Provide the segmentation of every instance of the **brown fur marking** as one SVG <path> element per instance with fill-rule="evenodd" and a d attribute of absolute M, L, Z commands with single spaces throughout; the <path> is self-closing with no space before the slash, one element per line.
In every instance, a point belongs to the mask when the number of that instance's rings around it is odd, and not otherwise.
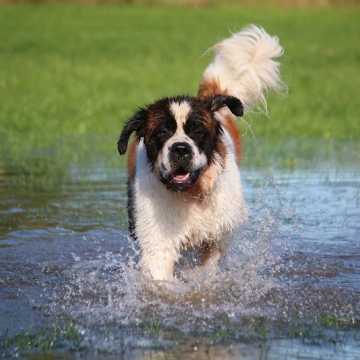
<path fill-rule="evenodd" d="M 192 199 L 200 201 L 204 200 L 206 197 L 211 191 L 212 190 L 218 175 L 219 175 L 218 170 L 214 165 L 209 165 L 206 170 L 201 174 L 196 183 L 193 187 L 189 189 L 187 193 L 189 194 Z"/>
<path fill-rule="evenodd" d="M 132 141 L 129 147 L 128 152 L 127 167 L 128 165 L 128 175 L 129 179 L 133 179 L 135 175 L 136 169 L 136 155 L 138 143 L 138 142 L 137 138 L 136 140 Z"/>
<path fill-rule="evenodd" d="M 226 90 L 222 90 L 219 83 L 215 80 L 214 79 L 210 80 L 204 80 L 200 82 L 198 93 L 198 97 L 202 98 L 207 97 L 209 97 L 217 95 L 228 95 Z"/>
<path fill-rule="evenodd" d="M 231 137 L 235 147 L 235 152 L 237 161 L 239 164 L 241 157 L 241 152 L 242 148 L 241 143 L 241 137 L 239 132 L 235 121 L 233 116 L 229 115 L 224 117 L 222 122 L 225 129 L 227 130 Z"/>
<path fill-rule="evenodd" d="M 229 133 L 234 143 L 236 154 L 237 161 L 239 162 L 241 157 L 241 138 L 236 124 L 235 119 L 232 115 L 229 114 L 221 117 L 223 118 L 222 123 L 225 128 Z M 198 92 L 198 96 L 201 98 L 206 97 L 218 95 L 228 95 L 228 91 L 225 89 L 221 89 L 220 84 L 214 79 L 210 80 L 203 80 L 200 84 Z"/>

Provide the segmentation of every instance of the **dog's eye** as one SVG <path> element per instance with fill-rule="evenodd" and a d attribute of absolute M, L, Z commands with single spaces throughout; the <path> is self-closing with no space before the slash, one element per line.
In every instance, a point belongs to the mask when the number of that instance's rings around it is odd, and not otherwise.
<path fill-rule="evenodd" d="M 164 128 L 157 130 L 156 136 L 159 138 L 166 138 L 170 136 L 171 134 L 169 130 L 165 128 Z"/>
<path fill-rule="evenodd" d="M 190 127 L 189 125 L 188 131 L 192 134 L 195 135 L 204 135 L 205 131 L 204 127 L 201 122 L 193 122 Z"/>

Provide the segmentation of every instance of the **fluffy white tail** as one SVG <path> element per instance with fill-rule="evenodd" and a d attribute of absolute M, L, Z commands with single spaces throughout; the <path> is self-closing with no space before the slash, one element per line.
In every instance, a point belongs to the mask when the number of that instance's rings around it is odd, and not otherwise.
<path fill-rule="evenodd" d="M 279 39 L 274 36 L 270 36 L 263 28 L 253 25 L 248 27 L 215 45 L 214 48 L 215 56 L 213 61 L 205 70 L 199 90 L 199 96 L 205 96 L 219 94 L 225 94 L 238 97 L 242 102 L 246 110 L 259 103 L 266 106 L 265 94 L 270 90 L 280 90 L 283 86 L 280 76 L 280 65 L 275 59 L 279 58 L 283 53 L 283 49 L 279 43 Z"/>

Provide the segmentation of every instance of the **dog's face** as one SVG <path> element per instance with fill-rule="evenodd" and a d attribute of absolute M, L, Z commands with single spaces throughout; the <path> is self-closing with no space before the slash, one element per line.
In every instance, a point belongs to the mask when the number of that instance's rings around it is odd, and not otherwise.
<path fill-rule="evenodd" d="M 137 112 L 126 124 L 121 134 L 118 144 L 118 149 L 121 154 L 125 153 L 130 135 L 135 130 L 139 139 L 143 137 L 149 163 L 153 172 L 168 189 L 175 191 L 186 191 L 194 185 L 204 169 L 210 165 L 216 153 L 220 151 L 220 140 L 223 128 L 213 114 L 225 105 L 236 115 L 240 116 L 243 112 L 242 103 L 235 97 L 218 95 L 220 96 L 206 98 L 188 97 L 164 98 Z"/>

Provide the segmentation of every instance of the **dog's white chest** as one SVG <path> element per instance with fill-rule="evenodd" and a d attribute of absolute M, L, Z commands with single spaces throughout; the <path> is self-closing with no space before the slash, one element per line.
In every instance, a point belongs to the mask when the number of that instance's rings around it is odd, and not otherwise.
<path fill-rule="evenodd" d="M 155 176 L 147 165 L 146 156 L 143 144 L 139 144 L 138 155 L 138 169 L 134 185 L 134 207 L 137 236 L 143 247 L 156 248 L 173 248 L 178 252 L 183 244 L 195 245 L 204 240 L 220 241 L 222 236 L 229 232 L 246 218 L 246 211 L 243 197 L 239 171 L 233 156 L 228 156 L 223 172 L 219 175 L 212 193 L 204 201 L 195 201 L 168 190 Z"/>

